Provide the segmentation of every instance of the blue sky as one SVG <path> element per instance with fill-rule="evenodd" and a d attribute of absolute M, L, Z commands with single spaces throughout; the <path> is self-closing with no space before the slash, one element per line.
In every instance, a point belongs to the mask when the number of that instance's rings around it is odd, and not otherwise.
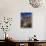
<path fill-rule="evenodd" d="M 30 12 L 21 12 L 21 16 L 32 16 L 32 13 Z"/>

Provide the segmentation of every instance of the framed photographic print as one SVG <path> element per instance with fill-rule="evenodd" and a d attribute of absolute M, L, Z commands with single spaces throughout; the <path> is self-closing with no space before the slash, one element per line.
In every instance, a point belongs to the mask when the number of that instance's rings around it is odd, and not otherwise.
<path fill-rule="evenodd" d="M 32 13 L 30 12 L 21 12 L 21 27 L 24 28 L 32 28 Z"/>

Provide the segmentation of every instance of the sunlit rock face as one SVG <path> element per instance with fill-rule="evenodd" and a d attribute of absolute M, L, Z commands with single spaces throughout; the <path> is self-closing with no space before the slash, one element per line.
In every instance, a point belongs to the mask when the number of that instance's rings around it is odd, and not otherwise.
<path fill-rule="evenodd" d="M 31 6 L 32 4 L 32 7 L 36 8 L 40 7 L 41 3 L 42 5 L 42 0 L 29 0 L 30 4 Z"/>

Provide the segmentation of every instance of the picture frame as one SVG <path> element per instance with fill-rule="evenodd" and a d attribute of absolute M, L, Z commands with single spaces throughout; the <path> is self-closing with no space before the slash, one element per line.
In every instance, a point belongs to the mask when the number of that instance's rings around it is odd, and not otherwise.
<path fill-rule="evenodd" d="M 30 12 L 21 12 L 21 28 L 32 28 L 32 13 Z"/>

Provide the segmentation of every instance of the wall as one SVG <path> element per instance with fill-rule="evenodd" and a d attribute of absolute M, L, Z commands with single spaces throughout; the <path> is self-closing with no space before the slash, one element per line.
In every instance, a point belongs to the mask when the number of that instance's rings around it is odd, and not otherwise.
<path fill-rule="evenodd" d="M 6 17 L 13 17 L 13 22 L 12 22 L 12 25 L 10 31 L 7 32 L 11 35 L 13 35 L 11 37 L 13 36 L 14 37 L 14 39 L 16 38 L 17 40 L 26 40 L 29 39 L 29 37 L 32 37 L 35 34 L 37 35 L 37 37 L 39 40 L 44 40 L 45 39 L 45 35 L 46 34 L 45 31 L 46 29 L 44 28 L 45 27 L 45 15 L 46 15 L 45 11 L 46 12 L 46 9 L 45 8 L 42 8 L 40 7 L 40 8 L 32 8 L 30 5 L 28 0 L 17 0 L 15 1 L 15 0 L 0 0 L 0 19 L 1 17 L 6 16 Z M 32 15 L 32 24 L 33 25 L 32 28 L 29 29 L 23 29 L 20 27 L 20 14 L 21 12 L 32 12 L 34 14 Z M 0 36 L 0 39 L 2 39 L 2 38 L 4 39 L 2 36 Z M 3 35 L 1 34 L 3 32 L 1 31 L 0 35 Z M 3 33 L 4 34 L 4 33 Z M 45 33 L 45 34 L 44 33 Z"/>

